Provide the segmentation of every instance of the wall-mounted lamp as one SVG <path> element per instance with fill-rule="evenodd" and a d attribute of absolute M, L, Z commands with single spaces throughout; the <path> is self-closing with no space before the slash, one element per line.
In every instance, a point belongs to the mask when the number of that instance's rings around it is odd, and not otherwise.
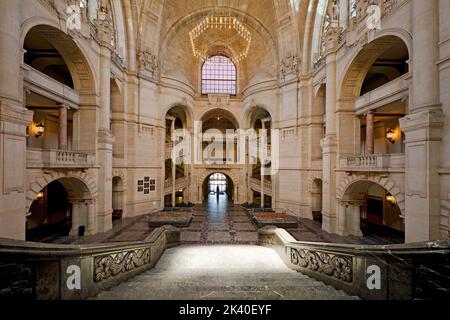
<path fill-rule="evenodd" d="M 386 139 L 387 139 L 389 143 L 394 143 L 395 141 L 395 132 L 390 129 L 386 132 Z"/>
<path fill-rule="evenodd" d="M 37 124 L 33 122 L 27 128 L 27 135 L 33 135 L 37 138 L 41 137 L 45 132 L 45 127 L 43 123 L 39 123 Z"/>
<path fill-rule="evenodd" d="M 35 200 L 39 200 L 43 199 L 44 195 L 44 194 L 42 191 L 36 194 L 38 195 L 35 196 Z"/>
<path fill-rule="evenodd" d="M 390 204 L 391 205 L 395 205 L 396 203 L 396 201 L 395 197 L 391 195 L 387 195 L 386 198 L 386 202 Z"/>

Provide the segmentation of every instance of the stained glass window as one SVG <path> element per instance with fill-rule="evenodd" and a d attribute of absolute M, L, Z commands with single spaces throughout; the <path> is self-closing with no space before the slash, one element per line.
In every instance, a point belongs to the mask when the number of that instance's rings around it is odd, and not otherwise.
<path fill-rule="evenodd" d="M 237 75 L 236 68 L 232 61 L 228 58 L 224 56 L 213 56 L 208 59 L 204 62 L 202 69 L 202 94 L 225 94 L 236 95 Z"/>

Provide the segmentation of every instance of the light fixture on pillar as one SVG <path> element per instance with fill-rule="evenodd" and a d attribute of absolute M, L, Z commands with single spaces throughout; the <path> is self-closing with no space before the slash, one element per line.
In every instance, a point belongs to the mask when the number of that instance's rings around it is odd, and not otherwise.
<path fill-rule="evenodd" d="M 386 202 L 390 204 L 390 205 L 394 205 L 396 204 L 396 200 L 395 197 L 390 194 L 387 194 L 386 197 Z"/>
<path fill-rule="evenodd" d="M 39 200 L 43 199 L 44 195 L 45 194 L 41 191 L 42 192 L 37 193 L 34 200 Z"/>
<path fill-rule="evenodd" d="M 45 127 L 43 123 L 39 123 L 37 124 L 33 122 L 27 128 L 27 135 L 34 135 L 37 139 L 45 133 Z"/>
<path fill-rule="evenodd" d="M 386 139 L 387 139 L 389 143 L 395 143 L 395 132 L 390 129 L 386 132 Z"/>

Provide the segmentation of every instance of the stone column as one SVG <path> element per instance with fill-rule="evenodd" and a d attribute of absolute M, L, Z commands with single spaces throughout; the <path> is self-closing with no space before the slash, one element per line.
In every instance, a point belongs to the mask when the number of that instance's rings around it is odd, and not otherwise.
<path fill-rule="evenodd" d="M 77 200 L 73 200 L 72 203 L 72 226 L 71 230 L 69 234 L 71 236 L 77 236 L 78 234 L 79 229 L 80 225 L 80 202 Z"/>
<path fill-rule="evenodd" d="M 360 212 L 362 204 L 363 204 L 362 201 L 351 201 L 348 205 L 346 210 L 348 234 L 350 235 L 357 236 L 362 236 L 361 227 L 361 214 Z"/>
<path fill-rule="evenodd" d="M 264 165 L 263 160 L 265 160 L 261 158 L 260 161 L 261 165 L 260 170 L 260 186 L 261 204 L 261 208 L 264 208 L 265 197 L 264 192 L 264 178 L 263 171 Z M 261 136 L 260 138 L 260 148 L 263 148 L 263 145 L 266 141 L 265 137 L 261 142 Z M 263 133 L 266 128 L 265 127 L 265 121 L 261 120 L 262 122 L 262 131 Z"/>
<path fill-rule="evenodd" d="M 344 30 L 348 29 L 349 23 L 349 15 L 350 13 L 349 0 L 340 0 L 339 4 L 340 10 L 340 25 L 343 29 Z"/>
<path fill-rule="evenodd" d="M 405 197 L 405 234 L 406 242 L 414 242 L 434 240 L 440 238 L 439 226 L 440 222 L 440 177 L 438 171 L 441 164 L 440 156 L 441 152 L 442 131 L 444 124 L 444 117 L 439 100 L 439 75 L 437 63 L 439 56 L 438 44 L 439 40 L 439 9 L 438 0 L 431 0 L 427 1 L 413 1 L 413 45 L 414 55 L 412 65 L 412 97 L 410 97 L 409 114 L 400 120 L 401 129 L 405 132 L 406 163 L 405 174 L 406 178 Z"/>
<path fill-rule="evenodd" d="M 94 232 L 106 232 L 112 228 L 112 176 L 113 150 L 114 138 L 111 133 L 110 128 L 110 96 L 111 92 L 110 88 L 111 76 L 111 53 L 113 49 L 111 45 L 111 38 L 113 34 L 113 24 L 108 15 L 97 16 L 97 19 L 93 22 L 97 28 L 100 55 L 99 60 L 99 86 L 100 104 L 98 128 L 98 144 L 97 153 L 98 161 L 101 165 L 99 169 L 98 180 L 98 197 L 97 202 L 94 207 L 97 211 L 97 224 Z"/>
<path fill-rule="evenodd" d="M 176 192 L 176 157 L 172 157 L 172 207 L 175 207 L 176 205 L 176 198 L 175 200 Z M 168 117 L 168 118 L 171 122 L 171 129 L 170 127 L 171 138 L 173 135 L 174 130 L 175 132 L 175 124 L 176 118 L 174 117 Z M 175 144 L 174 140 L 173 143 Z M 176 145 L 172 146 L 175 147 L 175 146 Z"/>
<path fill-rule="evenodd" d="M 366 146 L 367 152 L 370 156 L 374 154 L 374 116 L 373 112 L 368 112 L 366 115 Z"/>
<path fill-rule="evenodd" d="M 32 121 L 33 113 L 24 108 L 22 72 L 21 67 L 23 52 L 21 37 L 21 27 L 22 17 L 21 13 L 22 1 L 15 1 L 1 0 L 0 5 L 0 10 L 3 14 L 0 20 L 0 129 L 0 203 L 0 237 L 25 240 L 26 220 L 26 180 L 25 176 L 26 168 L 26 128 Z"/>
<path fill-rule="evenodd" d="M 341 235 L 342 236 L 346 236 L 347 234 L 347 222 L 346 207 L 346 203 L 341 201 L 338 206 L 337 229 L 337 234 Z"/>
<path fill-rule="evenodd" d="M 322 229 L 328 232 L 336 232 L 336 175 L 335 171 L 336 165 L 337 140 L 336 135 L 336 102 L 337 98 L 336 93 L 337 79 L 336 72 L 336 50 L 339 40 L 340 33 L 342 32 L 342 28 L 338 28 L 329 27 L 325 34 L 326 56 L 326 131 L 325 138 L 321 141 L 321 145 L 323 154 L 323 199 L 322 214 L 323 218 Z"/>
<path fill-rule="evenodd" d="M 92 235 L 96 233 L 97 232 L 96 223 L 95 204 L 93 200 L 90 200 L 86 202 L 87 210 L 87 220 L 86 235 Z"/>
<path fill-rule="evenodd" d="M 61 150 L 67 150 L 67 142 L 68 144 L 67 137 L 67 106 L 66 106 L 62 104 L 60 105 L 59 106 L 59 117 L 58 138 L 58 149 Z"/>

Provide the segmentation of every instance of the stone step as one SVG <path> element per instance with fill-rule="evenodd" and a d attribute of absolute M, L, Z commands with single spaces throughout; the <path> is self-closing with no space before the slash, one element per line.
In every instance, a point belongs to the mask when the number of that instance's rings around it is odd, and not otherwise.
<path fill-rule="evenodd" d="M 288 268 L 274 250 L 259 246 L 245 246 L 229 245 L 227 246 L 183 246 L 167 250 L 153 269 L 98 295 L 96 299 L 165 299 L 188 300 L 211 299 L 225 300 L 242 299 L 267 299 L 314 300 L 321 299 L 340 300 L 355 299 L 344 292 Z"/>

